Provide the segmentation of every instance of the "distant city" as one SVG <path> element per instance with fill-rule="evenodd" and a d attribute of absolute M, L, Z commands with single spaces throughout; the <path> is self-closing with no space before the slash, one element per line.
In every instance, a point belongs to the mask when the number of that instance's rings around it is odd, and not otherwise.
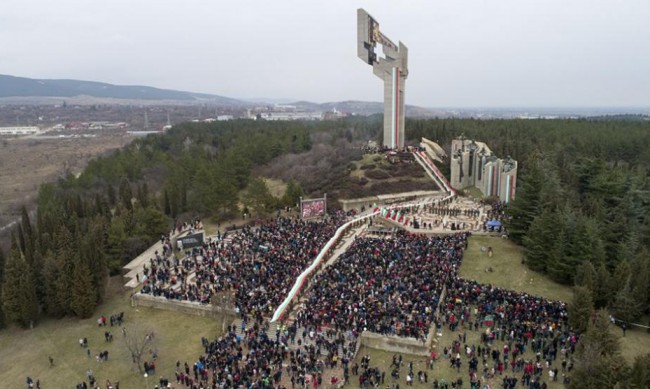
<path fill-rule="evenodd" d="M 166 90 L 143 86 L 120 86 L 94 82 L 70 80 L 40 80 L 0 75 L 0 135 L 18 136 L 23 135 L 35 136 L 53 132 L 58 136 L 75 135 L 110 130 L 119 130 L 135 136 L 155 132 L 162 132 L 171 125 L 183 122 L 207 122 L 239 119 L 262 120 L 336 120 L 347 116 L 379 114 L 383 112 L 383 102 L 347 101 L 318 103 L 277 98 L 251 99 L 237 99 L 221 96 Z M 650 107 L 542 107 L 430 108 L 406 105 L 407 117 L 431 118 L 522 119 L 595 118 L 624 117 L 630 120 L 650 120 Z"/>

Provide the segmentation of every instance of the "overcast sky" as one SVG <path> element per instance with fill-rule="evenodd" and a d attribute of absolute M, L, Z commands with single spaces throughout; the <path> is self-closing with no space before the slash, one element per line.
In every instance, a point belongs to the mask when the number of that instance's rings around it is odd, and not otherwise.
<path fill-rule="evenodd" d="M 401 41 L 409 48 L 409 77 L 406 84 L 406 103 L 428 107 L 537 107 L 650 106 L 650 0 L 376 0 L 372 1 L 328 0 L 3 0 L 0 15 L 0 74 L 39 78 L 65 78 L 142 85 L 215 94 L 238 98 L 272 97 L 315 101 L 362 100 L 381 101 L 383 83 L 372 74 L 371 67 L 356 57 L 356 9 L 362 7 L 379 22 L 381 31 L 395 42 Z"/>

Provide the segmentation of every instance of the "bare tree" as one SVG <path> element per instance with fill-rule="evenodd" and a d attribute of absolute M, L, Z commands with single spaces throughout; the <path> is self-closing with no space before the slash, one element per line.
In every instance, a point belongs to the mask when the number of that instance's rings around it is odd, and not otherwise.
<path fill-rule="evenodd" d="M 156 343 L 153 330 L 143 328 L 143 327 L 136 323 L 128 328 L 123 327 L 123 337 L 125 345 L 131 354 L 132 360 L 137 367 L 140 373 L 143 373 L 143 367 L 142 360 L 143 356 L 154 353 Z"/>
<path fill-rule="evenodd" d="M 211 303 L 213 312 L 213 317 L 217 318 L 221 324 L 222 330 L 225 334 L 226 330 L 226 326 L 231 324 L 234 320 L 234 316 L 228 312 L 234 312 L 235 308 L 234 301 L 234 296 L 231 292 L 227 291 L 228 292 L 223 292 L 213 295 L 211 299 Z"/>

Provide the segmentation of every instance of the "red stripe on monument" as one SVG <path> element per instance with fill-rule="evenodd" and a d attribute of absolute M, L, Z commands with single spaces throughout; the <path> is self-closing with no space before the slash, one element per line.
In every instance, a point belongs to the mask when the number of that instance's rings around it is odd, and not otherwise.
<path fill-rule="evenodd" d="M 396 76 L 395 89 L 396 87 L 395 96 L 396 96 L 395 101 L 396 106 L 395 107 L 396 115 L 395 130 L 396 148 L 399 148 L 399 93 L 399 68 L 396 68 L 395 73 L 396 71 Z"/>

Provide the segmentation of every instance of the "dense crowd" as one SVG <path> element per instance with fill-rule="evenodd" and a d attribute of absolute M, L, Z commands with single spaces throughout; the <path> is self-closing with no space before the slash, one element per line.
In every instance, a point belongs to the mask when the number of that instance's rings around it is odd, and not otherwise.
<path fill-rule="evenodd" d="M 331 332 L 319 334 L 304 334 L 297 341 L 298 329 L 295 324 L 277 327 L 274 338 L 267 322 L 259 313 L 242 322 L 241 329 L 234 325 L 227 326 L 226 335 L 214 340 L 203 339 L 204 352 L 192 366 L 186 363 L 182 366 L 178 361 L 175 374 L 177 383 L 188 388 L 236 388 L 240 387 L 253 388 L 292 387 L 318 387 L 323 385 L 326 369 L 343 367 L 346 371 L 357 346 L 357 335 L 350 333 L 346 334 Z"/>
<path fill-rule="evenodd" d="M 305 309 L 298 313 L 298 321 L 311 326 L 326 326 L 341 330 L 369 331 L 384 334 L 413 337 L 425 339 L 438 304 L 442 285 L 461 259 L 466 245 L 467 233 L 432 237 L 408 234 L 401 232 L 394 239 L 358 238 L 353 244 L 333 265 L 326 268 L 317 275 L 309 289 Z"/>
<path fill-rule="evenodd" d="M 309 221 L 293 218 L 280 217 L 262 223 L 258 226 L 246 226 L 228 235 L 227 240 L 222 236 L 197 248 L 185 252 L 185 257 L 181 259 L 158 254 L 144 267 L 145 278 L 142 292 L 173 299 L 209 303 L 215 294 L 223 291 L 235 293 L 235 306 L 242 316 L 257 312 L 271 313 L 287 294 L 296 278 L 313 260 L 346 219 L 347 215 L 339 211 L 323 220 Z"/>
<path fill-rule="evenodd" d="M 439 351 L 460 374 L 461 365 L 467 366 L 470 388 L 479 388 L 485 380 L 503 379 L 503 388 L 515 388 L 519 382 L 531 388 L 545 388 L 544 379 L 569 381 L 566 374 L 572 367 L 570 356 L 576 348 L 577 335 L 568 331 L 566 307 L 563 303 L 466 280 L 457 275 L 467 243 L 468 232 L 434 237 L 397 232 L 391 239 L 357 238 L 345 253 L 311 280 L 302 308 L 290 324 L 279 326 L 274 339 L 268 335 L 268 323 L 265 319 L 286 295 L 298 275 L 307 267 L 346 218 L 340 213 L 322 221 L 311 222 L 281 217 L 254 227 L 247 227 L 188 252 L 182 260 L 160 255 L 152 260 L 147 270 L 144 292 L 175 299 L 208 302 L 218 292 L 233 292 L 244 324 L 239 332 L 231 325 L 224 337 L 211 341 L 204 340 L 204 353 L 193 366 L 177 369 L 175 381 L 187 387 L 272 387 L 291 382 L 292 387 L 320 386 L 324 369 L 340 364 L 344 372 L 344 382 L 349 382 L 349 372 L 359 376 L 360 387 L 384 382 L 384 372 L 367 367 L 359 374 L 358 365 L 350 366 L 358 334 L 365 330 L 382 334 L 425 339 L 432 323 L 458 333 L 458 340 Z M 406 381 L 427 380 L 426 372 L 408 372 Z M 473 331 L 481 336 L 478 342 L 466 342 L 466 334 Z M 433 387 L 447 387 L 445 381 L 433 380 Z"/>
<path fill-rule="evenodd" d="M 447 284 L 447 294 L 442 306 L 442 313 L 437 324 L 452 331 L 458 331 L 458 341 L 444 348 L 443 354 L 449 361 L 450 365 L 460 370 L 461 361 L 466 359 L 471 389 L 480 387 L 481 380 L 499 378 L 503 383 L 503 388 L 515 388 L 518 382 L 529 388 L 546 388 L 545 379 L 567 383 L 569 379 L 566 373 L 572 369 L 571 355 L 575 351 L 578 335 L 568 330 L 566 307 L 564 303 L 513 291 L 501 289 L 456 277 Z M 464 331 L 477 331 L 480 335 L 479 346 L 467 343 Z M 524 357 L 525 351 L 532 351 L 534 356 Z"/>

